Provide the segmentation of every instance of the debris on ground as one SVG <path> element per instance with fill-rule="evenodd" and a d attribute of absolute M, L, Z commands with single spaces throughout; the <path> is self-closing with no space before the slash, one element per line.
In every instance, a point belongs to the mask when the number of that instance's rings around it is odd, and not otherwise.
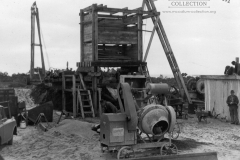
<path fill-rule="evenodd" d="M 61 90 L 60 90 L 56 88 L 50 87 L 44 84 L 39 84 L 33 88 L 31 93 L 30 94 L 30 98 L 31 96 L 35 104 L 41 104 L 45 103 L 49 101 L 52 101 L 55 109 L 61 110 L 62 106 L 62 94 Z"/>

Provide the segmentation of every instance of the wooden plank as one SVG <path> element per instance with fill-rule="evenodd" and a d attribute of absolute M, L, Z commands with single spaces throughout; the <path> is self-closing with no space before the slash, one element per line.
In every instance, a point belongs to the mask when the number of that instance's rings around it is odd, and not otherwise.
<path fill-rule="evenodd" d="M 81 96 L 79 88 L 77 91 L 78 100 L 80 105 L 80 107 L 82 118 L 85 118 L 83 107 Z"/>
<path fill-rule="evenodd" d="M 116 15 L 112 15 L 102 14 L 98 14 L 98 17 L 101 18 L 123 18 L 125 16 Z"/>
<path fill-rule="evenodd" d="M 129 9 L 127 8 L 129 7 L 125 7 L 121 9 L 126 10 Z M 114 14 L 119 13 L 117 12 L 114 12 L 110 13 L 111 15 Z"/>
<path fill-rule="evenodd" d="M 96 16 L 95 11 L 97 5 L 95 4 L 93 4 L 92 7 L 92 29 L 91 27 L 92 31 L 92 59 L 95 60 L 95 45 L 98 45 L 96 44 L 95 43 L 95 24 L 96 26 L 95 21 L 95 14 Z"/>
<path fill-rule="evenodd" d="M 90 13 L 86 15 L 83 15 L 83 17 L 83 21 L 92 21 L 92 14 Z M 83 10 L 80 10 L 80 13 L 82 16 L 81 12 L 83 12 Z"/>
<path fill-rule="evenodd" d="M 94 76 L 92 78 L 92 90 L 93 94 L 92 92 L 93 98 L 92 97 L 93 102 L 94 112 L 97 113 L 97 107 L 98 103 L 97 98 L 97 78 L 98 77 Z M 94 72 L 98 72 L 97 71 L 98 66 L 95 66 L 94 68 Z"/>
<path fill-rule="evenodd" d="M 99 32 L 108 31 L 130 31 L 137 32 L 138 31 L 136 26 L 127 27 L 125 26 L 126 27 L 116 26 L 101 26 L 97 29 L 99 29 Z"/>
<path fill-rule="evenodd" d="M 98 24 L 99 26 L 98 21 L 98 15 L 96 11 L 95 13 L 95 35 L 94 33 L 95 39 L 94 37 L 95 43 L 95 48 L 94 53 L 95 55 L 94 58 L 95 56 L 94 60 L 98 60 Z"/>
<path fill-rule="evenodd" d="M 109 61 L 103 61 L 97 60 L 99 61 L 94 61 L 90 64 L 93 66 L 104 67 L 117 67 L 122 66 L 122 67 L 126 66 L 130 67 L 137 66 L 143 65 L 141 66 L 146 66 L 147 63 L 146 62 L 132 61 L 122 61 L 118 60 L 114 61 L 113 60 Z"/>
<path fill-rule="evenodd" d="M 155 14 L 153 12 L 149 11 L 135 10 L 120 9 L 114 8 L 100 8 L 99 7 L 98 12 L 104 12 L 108 13 L 117 12 L 129 13 L 129 14 L 133 13 L 146 14 Z"/>
<path fill-rule="evenodd" d="M 64 90 L 66 89 L 66 85 L 65 81 L 64 72 L 62 74 L 62 110 L 65 111 L 66 109 L 66 102 L 65 91 Z"/>
<path fill-rule="evenodd" d="M 84 55 L 90 53 L 92 53 L 92 43 L 85 43 L 83 47 L 85 48 L 83 48 L 84 50 Z M 84 56 L 83 55 L 83 57 L 84 57 Z"/>
<path fill-rule="evenodd" d="M 72 82 L 73 84 L 72 89 L 73 103 L 73 117 L 76 118 L 77 114 L 76 99 L 76 78 L 74 74 L 72 77 Z"/>
<path fill-rule="evenodd" d="M 128 16 L 130 17 L 123 18 L 123 23 L 126 24 L 133 24 L 138 23 L 138 17 L 136 16 Z"/>
<path fill-rule="evenodd" d="M 206 79 L 221 80 L 240 80 L 240 76 L 236 75 L 201 75 L 200 78 L 202 79 Z"/>
<path fill-rule="evenodd" d="M 84 54 L 84 28 L 83 30 L 84 24 L 82 22 L 84 21 L 83 14 L 83 10 L 80 10 L 80 62 L 84 61 L 83 60 Z"/>
<path fill-rule="evenodd" d="M 99 112 L 99 117 L 101 118 L 102 113 L 102 109 L 100 101 L 101 101 L 101 96 L 102 88 L 98 88 L 98 98 L 99 96 L 98 103 L 99 108 L 98 106 Z"/>
<path fill-rule="evenodd" d="M 217 152 L 206 152 L 202 153 L 198 153 L 184 154 L 172 155 L 158 156 L 142 157 L 136 158 L 124 159 L 127 160 L 218 160 L 217 156 Z"/>
<path fill-rule="evenodd" d="M 116 52 L 121 52 L 122 50 L 122 46 L 111 46 L 105 45 L 105 47 L 101 46 L 103 45 L 98 45 L 98 49 L 99 51 L 104 50 L 105 50 L 105 52 L 109 51 Z"/>
<path fill-rule="evenodd" d="M 147 15 L 143 16 L 143 19 L 146 19 L 158 16 L 160 16 L 160 12 L 156 12 L 156 14 L 154 15 Z"/>
<path fill-rule="evenodd" d="M 134 45 L 128 46 L 127 45 L 126 50 L 124 54 L 129 57 L 134 61 L 137 61 L 138 59 L 138 45 L 136 44 L 132 44 Z"/>
<path fill-rule="evenodd" d="M 91 107 L 92 117 L 95 117 L 95 112 L 94 112 L 93 103 L 92 103 L 91 93 L 90 90 L 87 90 L 87 92 L 89 97 L 89 102 Z M 96 107 L 96 108 L 98 108 Z M 97 96 L 97 95 L 96 95 Z M 96 97 L 97 98 L 97 97 Z"/>
<path fill-rule="evenodd" d="M 84 42 L 91 41 L 92 41 L 92 35 L 93 33 L 92 28 L 93 24 L 91 24 L 85 25 L 87 24 L 83 25 L 84 26 L 83 29 L 84 34 L 83 32 L 84 38 Z"/>
<path fill-rule="evenodd" d="M 140 14 L 138 14 L 138 60 L 141 61 L 142 59 L 143 53 L 142 49 L 143 51 L 142 46 L 143 46 L 142 43 L 143 43 L 142 40 L 142 15 Z"/>
<path fill-rule="evenodd" d="M 132 31 L 119 31 L 115 32 L 111 31 L 106 31 L 102 32 L 99 32 L 99 43 L 110 44 L 137 44 L 137 33 Z"/>
<path fill-rule="evenodd" d="M 92 61 L 93 59 L 93 53 L 85 53 L 84 56 L 83 61 Z"/>
<path fill-rule="evenodd" d="M 99 19 L 98 21 L 98 25 L 99 27 L 104 26 L 113 26 L 124 27 L 125 25 L 123 23 L 122 19 Z"/>

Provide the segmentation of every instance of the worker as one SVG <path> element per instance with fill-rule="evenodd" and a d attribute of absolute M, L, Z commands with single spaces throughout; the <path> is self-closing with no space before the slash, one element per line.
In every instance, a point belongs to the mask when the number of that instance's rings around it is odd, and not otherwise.
<path fill-rule="evenodd" d="M 235 124 L 237 125 L 239 124 L 238 115 L 238 105 L 239 101 L 237 96 L 235 95 L 234 94 L 234 90 L 231 90 L 230 94 L 231 92 L 231 94 L 232 95 L 228 96 L 227 101 L 226 101 L 229 107 L 230 114 L 231 120 L 231 124 Z"/>
<path fill-rule="evenodd" d="M 116 106 L 114 106 L 111 102 L 107 101 L 106 101 L 102 99 L 101 101 L 100 99 L 100 103 L 102 108 L 102 113 L 117 113 L 118 111 Z"/>
<path fill-rule="evenodd" d="M 234 65 L 235 66 L 234 71 L 235 74 L 240 75 L 240 64 L 238 62 L 232 61 L 232 65 Z"/>
<path fill-rule="evenodd" d="M 225 69 L 224 74 L 227 75 L 232 75 L 234 72 L 234 67 L 226 66 Z"/>
<path fill-rule="evenodd" d="M 100 100 L 101 107 L 102 109 L 102 113 L 116 113 L 118 112 L 117 107 L 112 104 L 111 102 L 107 101 L 106 101 L 102 99 L 103 100 Z M 100 133 L 100 124 L 97 124 L 93 126 L 92 129 L 92 130 L 98 132 L 96 133 Z"/>

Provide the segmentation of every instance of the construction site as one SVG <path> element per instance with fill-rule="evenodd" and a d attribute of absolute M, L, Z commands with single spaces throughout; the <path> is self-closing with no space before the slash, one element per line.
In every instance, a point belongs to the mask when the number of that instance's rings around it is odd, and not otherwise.
<path fill-rule="evenodd" d="M 46 62 L 49 58 L 45 56 L 44 39 L 51 39 L 50 35 L 43 39 L 42 26 L 44 19 L 41 15 L 41 8 L 36 4 L 42 2 L 33 2 L 28 11 L 29 17 L 30 47 L 29 72 L 25 74 L 15 74 L 11 76 L 6 72 L 0 74 L 0 160 L 38 159 L 45 160 L 58 160 L 62 159 L 77 160 L 108 160 L 112 159 L 147 160 L 240 160 L 240 127 L 239 123 L 240 113 L 239 105 L 240 91 L 240 68 L 239 57 L 230 55 L 232 62 L 215 67 L 223 69 L 221 75 L 211 75 L 207 74 L 189 75 L 180 69 L 182 65 L 175 56 L 176 50 L 171 45 L 167 30 L 164 26 L 165 21 L 171 21 L 171 18 L 161 20 L 162 10 L 157 0 L 142 0 L 140 6 L 135 4 L 135 8 L 128 7 L 127 0 L 124 8 L 112 7 L 113 2 L 108 4 L 98 1 L 80 8 L 75 12 L 78 16 L 78 32 L 80 53 L 76 53 L 79 59 L 74 68 L 69 66 L 73 63 L 67 60 L 71 55 L 66 53 L 64 69 L 46 68 Z M 166 66 L 157 69 L 157 77 L 151 76 L 152 71 L 149 66 L 154 60 L 149 58 L 154 51 L 150 49 L 156 44 L 161 47 Z M 173 77 L 164 77 L 162 73 L 168 67 Z M 192 58 L 185 55 L 179 55 L 187 60 Z M 36 56 L 40 62 L 40 68 L 36 64 Z M 53 59 L 56 64 L 60 56 Z M 151 23 L 151 29 L 145 27 Z M 147 32 L 148 38 L 144 37 Z M 205 6 L 209 2 L 204 2 Z M 214 67 L 206 69 L 210 70 Z"/>

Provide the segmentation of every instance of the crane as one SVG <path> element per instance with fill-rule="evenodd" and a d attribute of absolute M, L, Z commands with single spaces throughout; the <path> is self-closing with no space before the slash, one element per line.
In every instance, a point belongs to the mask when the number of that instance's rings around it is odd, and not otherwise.
<path fill-rule="evenodd" d="M 41 56 L 42 68 L 41 72 L 42 74 L 39 73 L 39 69 L 38 71 L 40 79 L 41 82 L 41 76 L 46 76 L 44 60 L 43 52 L 42 47 L 41 36 L 40 32 L 40 28 L 39 13 L 38 8 L 36 4 L 36 2 L 35 1 L 31 7 L 31 45 L 31 56 L 30 73 L 30 81 L 34 80 L 33 79 L 34 71 L 34 64 L 35 50 L 35 46 L 39 46 L 40 48 Z M 35 20 L 36 20 L 38 32 L 39 42 L 39 44 L 36 44 L 35 41 Z"/>

